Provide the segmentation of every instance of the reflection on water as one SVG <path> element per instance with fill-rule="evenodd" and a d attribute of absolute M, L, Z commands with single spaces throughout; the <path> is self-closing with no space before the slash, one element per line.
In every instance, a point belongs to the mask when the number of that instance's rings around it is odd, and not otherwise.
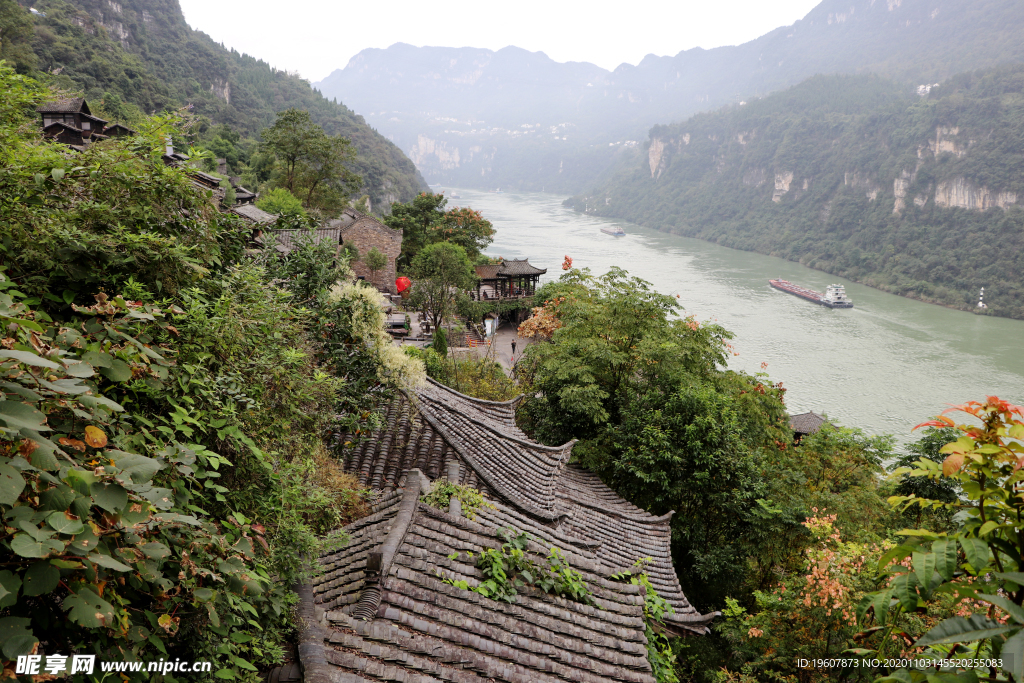
<path fill-rule="evenodd" d="M 558 277 L 563 256 L 570 255 L 576 267 L 589 267 L 599 275 L 615 264 L 651 282 L 662 293 L 679 294 L 687 312 L 702 320 L 714 319 L 735 334 L 734 345 L 739 355 L 730 359 L 730 367 L 753 373 L 766 361 L 772 380 L 785 382 L 790 412 L 823 411 L 843 425 L 860 427 L 869 433 L 893 433 L 902 441 L 911 439 L 910 428 L 954 404 L 994 394 L 1018 403 L 1024 400 L 1024 357 L 1021 353 L 1024 322 L 969 314 L 894 296 L 784 260 L 671 235 L 619 221 L 580 215 L 561 206 L 562 197 L 540 193 L 498 194 L 459 189 L 460 199 L 451 203 L 480 209 L 496 228 L 496 238 L 487 253 L 511 258 L 530 257 L 531 263 L 548 268 L 547 280 Z M 856 308 L 834 311 L 769 288 L 768 278 L 783 278 L 822 292 L 830 282 L 843 283 Z M 628 234 L 618 238 L 600 232 L 601 226 L 621 225 Z"/>

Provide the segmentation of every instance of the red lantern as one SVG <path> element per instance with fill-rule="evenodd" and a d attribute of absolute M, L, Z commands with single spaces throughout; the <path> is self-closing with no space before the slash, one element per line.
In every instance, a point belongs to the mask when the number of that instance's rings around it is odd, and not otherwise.
<path fill-rule="evenodd" d="M 401 293 L 410 287 L 412 283 L 410 279 L 404 276 L 396 279 L 395 284 L 398 292 Z"/>

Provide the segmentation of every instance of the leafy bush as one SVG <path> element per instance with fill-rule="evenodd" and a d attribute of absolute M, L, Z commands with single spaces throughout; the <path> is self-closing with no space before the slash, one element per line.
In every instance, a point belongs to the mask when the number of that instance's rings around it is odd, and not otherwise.
<path fill-rule="evenodd" d="M 420 500 L 426 504 L 442 510 L 447 510 L 453 497 L 460 501 L 462 513 L 467 519 L 475 520 L 477 510 L 481 507 L 488 507 L 494 509 L 494 505 L 487 502 L 479 490 L 468 486 L 456 484 L 445 479 L 437 479 L 432 483 L 430 491 L 422 496 Z"/>
<path fill-rule="evenodd" d="M 538 562 L 531 558 L 528 551 L 530 542 L 534 540 L 531 535 L 509 528 L 495 530 L 504 543 L 497 549 L 491 548 L 481 552 L 475 560 L 485 579 L 473 588 L 465 581 L 441 577 L 445 582 L 465 590 L 470 590 L 491 599 L 514 604 L 518 589 L 531 586 L 545 592 L 583 603 L 596 606 L 588 586 L 579 573 L 570 566 L 559 549 L 551 547 L 545 561 Z M 456 552 L 451 559 L 459 557 Z"/>
<path fill-rule="evenodd" d="M 279 215 L 288 216 L 306 217 L 306 213 L 300 200 L 293 195 L 287 188 L 282 187 L 278 187 L 262 194 L 262 195 L 256 202 L 256 206 L 266 212 Z"/>
<path fill-rule="evenodd" d="M 199 622 L 218 628 L 246 624 L 247 614 L 265 611 L 282 615 L 287 605 L 286 596 L 274 590 L 268 571 L 253 560 L 266 548 L 265 527 L 240 514 L 228 515 L 218 527 L 202 514 L 203 497 L 219 489 L 219 470 L 230 462 L 198 444 L 187 445 L 172 438 L 148 445 L 144 427 L 130 411 L 130 401 L 109 399 L 163 383 L 172 368 L 174 351 L 153 337 L 167 338 L 166 310 L 99 295 L 96 306 L 76 309 L 82 315 L 65 324 L 53 323 L 46 314 L 13 302 L 10 293 L 0 293 L 0 309 L 9 335 L 0 354 L 0 371 L 5 379 L 0 407 L 0 506 L 6 530 L 0 540 L 8 559 L 0 575 L 2 618 L 0 649 L 5 660 L 30 652 L 41 640 L 53 647 L 133 659 L 153 649 L 166 656 L 178 631 Z"/>

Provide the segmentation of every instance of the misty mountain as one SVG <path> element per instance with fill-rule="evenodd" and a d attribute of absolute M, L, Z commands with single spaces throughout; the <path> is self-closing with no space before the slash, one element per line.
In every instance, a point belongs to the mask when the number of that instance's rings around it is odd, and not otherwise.
<path fill-rule="evenodd" d="M 636 146 L 653 124 L 671 122 L 729 103 L 758 98 L 819 73 L 877 73 L 907 84 L 940 82 L 954 73 L 1024 59 L 1024 17 L 1017 0 L 825 0 L 801 20 L 739 46 L 686 50 L 672 57 L 648 56 L 636 66 L 624 64 L 611 72 L 587 63 L 557 63 L 545 55 L 511 47 L 496 51 L 472 48 L 415 47 L 403 44 L 361 51 L 349 64 L 315 85 L 327 96 L 342 99 L 408 154 L 430 182 L 471 186 L 578 191 L 595 181 L 624 149 Z"/>

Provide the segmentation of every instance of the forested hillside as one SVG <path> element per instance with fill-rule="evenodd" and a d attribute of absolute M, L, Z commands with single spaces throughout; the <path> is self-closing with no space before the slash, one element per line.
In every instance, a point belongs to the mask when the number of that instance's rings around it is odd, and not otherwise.
<path fill-rule="evenodd" d="M 350 138 L 359 152 L 353 170 L 361 176 L 374 207 L 411 199 L 424 185 L 409 158 L 344 105 L 324 98 L 302 78 L 277 70 L 255 57 L 229 50 L 186 24 L 177 0 L 40 0 L 31 6 L 41 14 L 30 15 L 25 2 L 20 8 L 13 0 L 0 0 L 4 24 L 30 21 L 25 29 L 3 40 L 11 44 L 11 55 L 4 54 L 22 73 L 36 69 L 53 75 L 58 86 L 81 92 L 110 116 L 130 117 L 132 104 L 146 114 L 187 105 L 212 125 L 225 124 L 244 136 L 258 137 L 259 131 L 273 124 L 277 112 L 291 107 L 308 110 L 327 133 Z M 18 44 L 32 49 L 15 50 Z"/>
<path fill-rule="evenodd" d="M 874 76 L 821 76 L 759 101 L 693 117 L 683 123 L 652 128 L 649 141 L 614 178 L 595 191 L 568 200 L 577 210 L 628 220 L 662 230 L 790 259 L 895 293 L 964 309 L 975 308 L 980 288 L 984 286 L 989 313 L 1024 319 L 1024 177 L 1024 66 L 1014 65 L 953 77 L 924 95 Z"/>

